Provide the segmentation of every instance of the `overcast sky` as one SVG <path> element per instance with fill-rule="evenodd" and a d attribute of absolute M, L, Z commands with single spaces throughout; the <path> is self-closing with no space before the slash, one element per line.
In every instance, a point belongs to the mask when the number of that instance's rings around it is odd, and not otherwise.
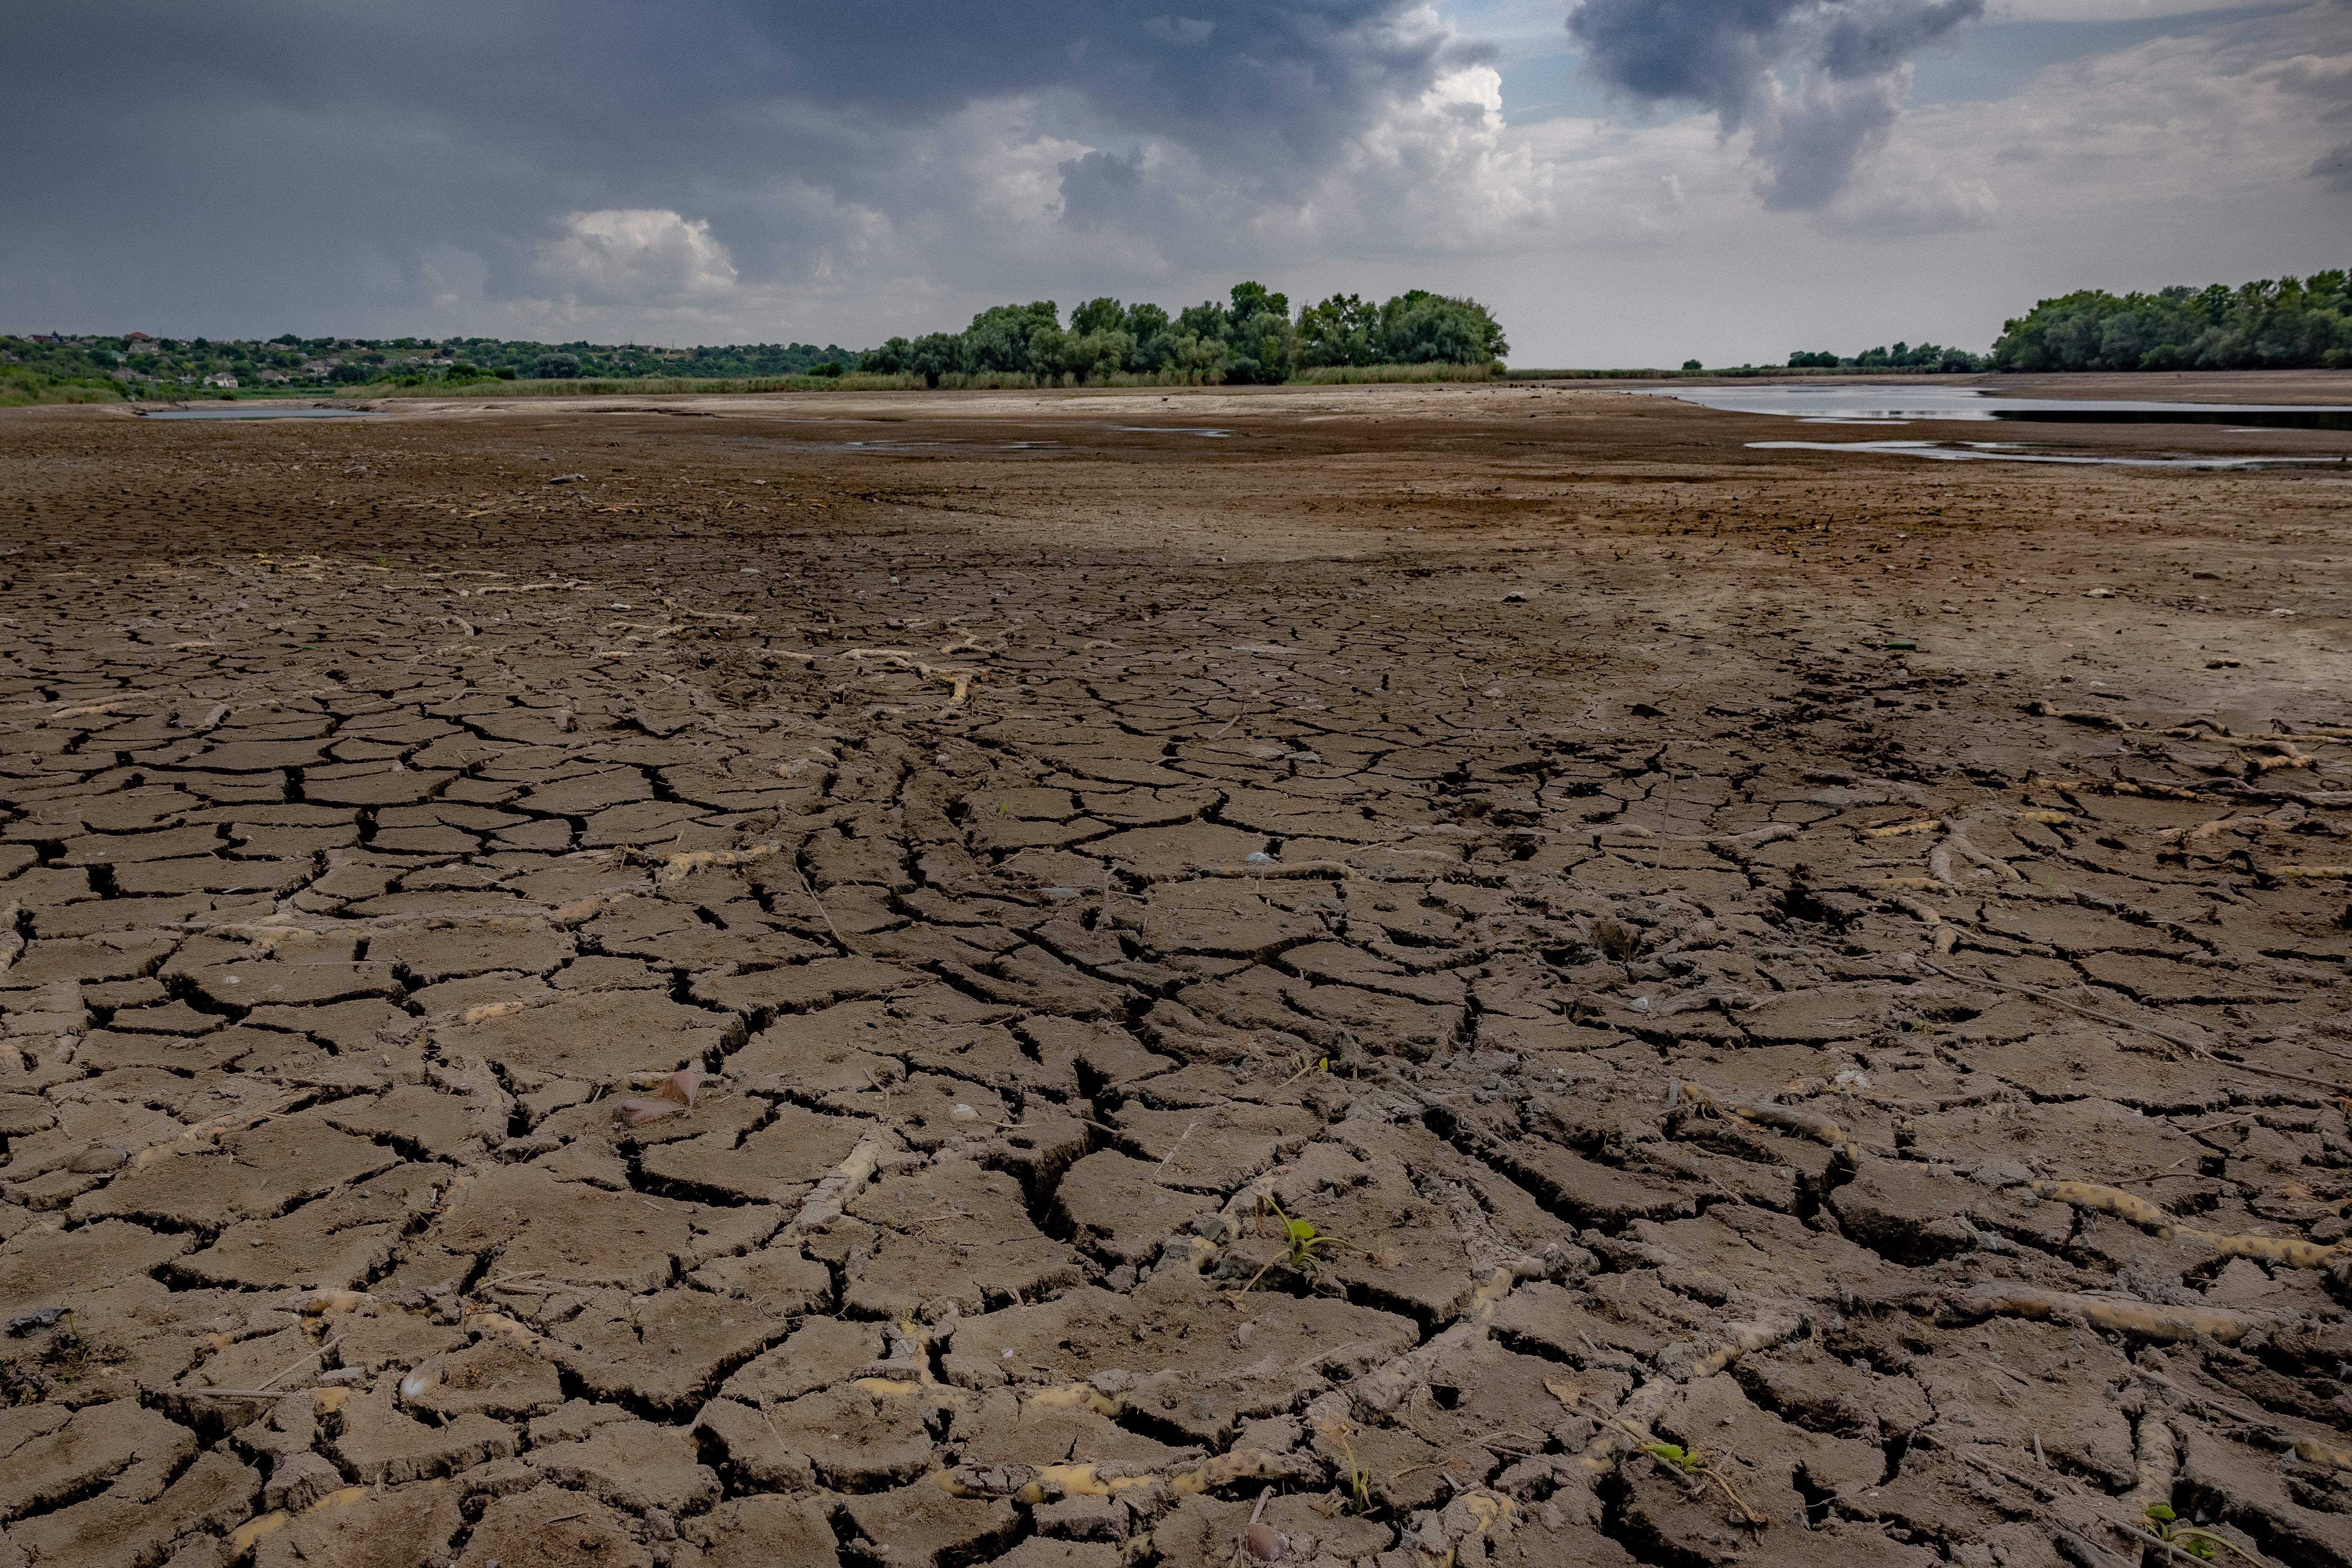
<path fill-rule="evenodd" d="M 0 329 L 225 336 L 469 334 L 598 341 L 874 342 L 892 333 L 958 329 L 985 303 L 1108 294 L 1181 306 L 1251 277 L 1301 299 L 1422 287 L 1487 300 L 1523 366 L 1777 362 L 1797 347 L 1853 351 L 1900 338 L 1986 348 L 2006 317 L 2059 291 L 2241 280 L 2352 263 L 2352 0 L 1211 0 L 796 3 L 781 0 L 399 0 L 337 6 L 305 0 L 80 0 L 0 8 L 0 57 L 11 61 L 9 152 L 0 174 Z"/>

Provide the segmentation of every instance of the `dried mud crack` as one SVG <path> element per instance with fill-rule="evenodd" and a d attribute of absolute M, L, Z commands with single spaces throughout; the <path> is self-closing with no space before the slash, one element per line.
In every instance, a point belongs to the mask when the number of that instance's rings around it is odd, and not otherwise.
<path fill-rule="evenodd" d="M 1505 386 L 1227 394 L 698 399 L 693 421 L 628 404 L 406 405 L 364 426 L 161 426 L 79 408 L 0 418 L 0 1565 L 1051 1564 L 2135 1564 L 2201 1554 L 2352 1564 L 2352 831 L 2344 479 L 2332 471 L 2001 470 L 1743 447 L 1784 427 L 1601 390 Z M 2252 452 L 2338 458 L 2340 435 L 2217 432 Z M 2130 453 L 2147 427 L 2068 429 L 2085 452 Z"/>

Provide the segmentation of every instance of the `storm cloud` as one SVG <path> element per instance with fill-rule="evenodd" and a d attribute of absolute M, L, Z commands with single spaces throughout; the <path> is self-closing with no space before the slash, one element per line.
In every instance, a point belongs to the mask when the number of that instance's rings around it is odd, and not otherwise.
<path fill-rule="evenodd" d="M 1409 0 L 1311 0 L 1286 5 L 1051 0 L 979 12 L 958 5 L 720 0 L 683 8 L 605 0 L 444 0 L 325 8 L 294 0 L 222 0 L 201 6 L 100 0 L 69 6 L 5 8 L 0 50 L 19 63 L 16 168 L 5 177 L 14 213 L 0 255 L 28 319 L 84 320 L 95 302 L 168 307 L 175 269 L 202 268 L 247 305 L 340 299 L 425 307 L 457 283 L 519 308 L 585 315 L 628 298 L 691 327 L 751 294 L 880 273 L 919 299 L 938 257 L 955 256 L 969 283 L 1006 288 L 1033 272 L 1047 230 L 1144 243 L 1173 266 L 1214 263 L 1222 234 L 1312 202 L 1325 179 L 1448 75 L 1492 52 L 1445 29 Z M 107 235 L 171 237 L 109 245 Z"/>
<path fill-rule="evenodd" d="M 1298 300 L 1424 287 L 1493 303 L 1527 363 L 1616 364 L 1783 356 L 1792 347 L 1926 338 L 1978 347 L 2042 293 L 2305 272 L 2341 264 L 2352 3 L 2259 1 L 2170 23 L 2147 17 L 2207 0 L 1043 0 L 1020 7 L 791 0 L 390 0 L 341 6 L 299 0 L 80 0 L 0 7 L 0 48 L 13 66 L 9 155 L 0 165 L 0 330 L 226 335 L 479 333 L 553 341 L 877 342 L 890 334 L 958 329 L 988 304 L 1109 294 L 1179 307 L 1253 276 Z"/>
<path fill-rule="evenodd" d="M 1586 74 L 1606 89 L 1642 106 L 1690 103 L 1712 111 L 1724 137 L 1748 132 L 1752 154 L 1766 169 L 1757 186 L 1768 207 L 1811 210 L 1825 205 L 1845 187 L 1860 159 L 1884 142 L 1902 112 L 1911 79 L 1911 56 L 1984 16 L 1985 0 L 1582 0 L 1568 16 L 1568 32 L 1583 47 Z"/>

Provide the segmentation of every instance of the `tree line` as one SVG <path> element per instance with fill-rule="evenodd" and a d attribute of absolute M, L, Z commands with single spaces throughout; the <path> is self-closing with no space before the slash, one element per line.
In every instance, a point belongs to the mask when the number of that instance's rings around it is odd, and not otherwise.
<path fill-rule="evenodd" d="M 1950 374 L 1974 372 L 1987 368 L 1988 359 L 1964 350 L 1928 343 L 1912 345 L 1899 340 L 1890 347 L 1879 346 L 1845 358 L 1828 351 L 1796 352 L 1788 356 L 1788 368 L 1852 368 L 1880 371 L 1908 370 Z"/>
<path fill-rule="evenodd" d="M 2149 371 L 2217 369 L 2346 367 L 2352 364 L 2352 278 L 2339 268 L 2295 278 L 2194 289 L 2184 286 L 2120 295 L 2088 289 L 2041 301 L 2024 317 L 2008 321 L 1990 356 L 1994 368 L 2019 371 Z"/>
<path fill-rule="evenodd" d="M 149 386 L 200 388 L 208 375 L 234 375 L 240 390 L 373 385 L 466 384 L 493 380 L 784 377 L 840 375 L 859 357 L 838 345 L 751 343 L 673 349 L 637 344 L 556 343 L 474 336 L 371 338 L 279 336 L 269 340 L 173 339 L 136 333 L 71 336 L 53 333 L 26 336 L 0 335 L 0 376 L 20 391 L 1 397 L 29 398 L 33 385 L 88 387 L 94 395 L 130 395 Z"/>
<path fill-rule="evenodd" d="M 1293 312 L 1287 296 L 1250 280 L 1233 286 L 1226 304 L 1210 300 L 1171 312 L 1156 304 L 1097 298 L 1076 307 L 1065 326 L 1055 301 L 1001 305 L 980 311 L 962 332 L 894 337 L 859 359 L 861 372 L 918 375 L 933 387 L 947 378 L 986 384 L 1022 380 L 1097 382 L 1128 378 L 1197 384 L 1277 384 L 1315 369 L 1401 364 L 1477 364 L 1499 362 L 1508 349 L 1501 328 L 1486 307 L 1474 300 L 1413 289 L 1376 305 L 1353 294 L 1338 294 Z"/>

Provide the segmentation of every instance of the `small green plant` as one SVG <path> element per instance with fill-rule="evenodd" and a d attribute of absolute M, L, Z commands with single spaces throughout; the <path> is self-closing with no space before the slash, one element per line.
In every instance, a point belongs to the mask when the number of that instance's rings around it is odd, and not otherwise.
<path fill-rule="evenodd" d="M 1321 1249 L 1365 1251 L 1363 1247 L 1344 1238 L 1320 1231 L 1311 1222 L 1287 1215 L 1270 1194 L 1260 1197 L 1258 1213 L 1260 1219 L 1270 1214 L 1279 1221 L 1286 1249 L 1278 1257 L 1269 1259 L 1238 1294 L 1245 1294 L 1278 1264 L 1300 1274 L 1311 1275 L 1320 1268 Z"/>
<path fill-rule="evenodd" d="M 1348 1497 L 1340 1506 L 1342 1511 L 1362 1516 L 1371 1514 L 1375 1506 L 1370 1489 L 1370 1473 L 1358 1459 L 1348 1438 L 1354 1426 L 1342 1418 L 1317 1424 L 1317 1430 L 1338 1444 L 1341 1449 L 1348 1475 Z"/>
<path fill-rule="evenodd" d="M 389 556 L 379 554 L 373 558 L 373 564 L 381 568 L 389 568 L 391 562 Z"/>
<path fill-rule="evenodd" d="M 1295 1070 L 1286 1084 L 1314 1072 L 1329 1073 L 1329 1059 L 1328 1055 L 1318 1056 L 1305 1052 L 1293 1052 L 1287 1059 Z"/>
<path fill-rule="evenodd" d="M 46 1312 L 36 1317 L 52 1328 L 49 1342 L 41 1350 L 0 1361 L 0 1405 L 38 1404 L 58 1388 L 72 1387 L 101 1364 L 116 1363 L 127 1359 L 127 1353 L 118 1343 L 92 1342 L 81 1332 L 77 1314 L 68 1310 L 53 1317 Z"/>
<path fill-rule="evenodd" d="M 1006 802 L 1000 800 L 995 805 L 994 816 L 999 818 L 1009 818 L 1013 814 L 1009 805 Z"/>
<path fill-rule="evenodd" d="M 1639 1450 L 1686 1478 L 1706 1478 L 1711 1479 L 1739 1510 L 1751 1525 L 1760 1526 L 1769 1522 L 1741 1498 L 1722 1473 L 1708 1463 L 1701 1451 L 1662 1441 L 1639 1444 Z"/>
<path fill-rule="evenodd" d="M 2145 1511 L 2148 1533 L 2165 1544 L 2201 1561 L 2216 1561 L 2216 1546 L 2224 1548 L 2251 1563 L 2261 1563 L 2261 1560 L 2224 1539 L 2179 1523 L 2175 1510 L 2164 1504 L 2150 1504 Z"/>

